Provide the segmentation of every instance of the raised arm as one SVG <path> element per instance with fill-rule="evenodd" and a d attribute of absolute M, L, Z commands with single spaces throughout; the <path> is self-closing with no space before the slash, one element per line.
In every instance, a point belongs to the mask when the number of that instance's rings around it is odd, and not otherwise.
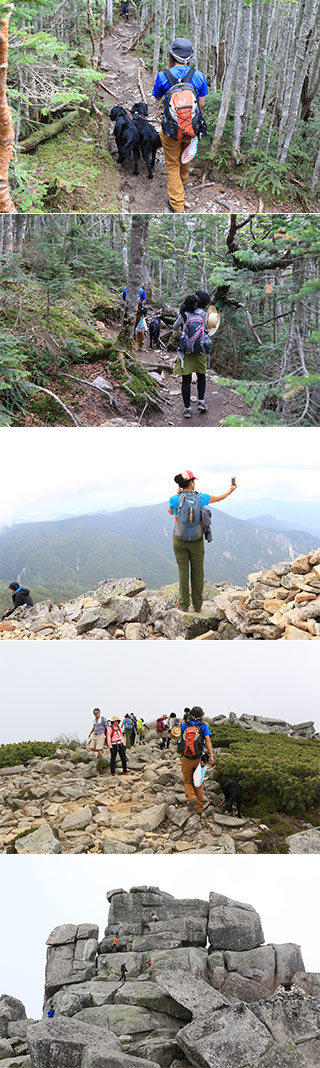
<path fill-rule="evenodd" d="M 237 484 L 230 486 L 229 490 L 225 493 L 218 496 L 212 495 L 211 494 L 209 503 L 216 503 L 221 501 L 225 499 L 234 492 L 237 488 Z"/>

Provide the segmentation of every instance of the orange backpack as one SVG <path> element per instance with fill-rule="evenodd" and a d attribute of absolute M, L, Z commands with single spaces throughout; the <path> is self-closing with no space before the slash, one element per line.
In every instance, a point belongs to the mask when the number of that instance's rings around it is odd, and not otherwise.
<path fill-rule="evenodd" d="M 169 69 L 165 72 L 171 87 L 166 93 L 166 98 L 162 124 L 163 132 L 165 136 L 169 136 L 176 140 L 181 140 L 185 136 L 192 138 L 199 133 L 201 122 L 201 112 L 196 91 L 190 80 L 195 72 L 195 68 L 190 68 L 183 78 L 176 78 Z"/>

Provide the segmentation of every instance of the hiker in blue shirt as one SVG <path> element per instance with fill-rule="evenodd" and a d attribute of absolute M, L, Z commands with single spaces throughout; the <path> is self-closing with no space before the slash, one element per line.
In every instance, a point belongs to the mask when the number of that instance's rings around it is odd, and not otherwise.
<path fill-rule="evenodd" d="M 209 764 L 213 766 L 214 760 L 211 738 L 211 733 L 207 725 L 203 722 L 204 712 L 200 706 L 193 706 L 188 712 L 187 720 L 181 723 L 181 740 L 178 747 L 181 757 L 181 769 L 183 774 L 185 794 L 189 807 L 194 806 L 194 811 L 201 815 L 203 808 L 203 785 L 195 786 L 193 778 L 194 772 L 201 760 L 205 746 L 209 756 Z"/>
<path fill-rule="evenodd" d="M 177 38 L 170 47 L 169 52 L 168 69 L 159 72 L 153 90 L 153 95 L 157 101 L 164 97 L 165 107 L 162 118 L 161 141 L 164 151 L 167 172 L 168 208 L 174 213 L 184 213 L 185 195 L 184 187 L 188 176 L 190 163 L 193 155 L 192 148 L 187 154 L 189 158 L 185 162 L 182 158 L 193 140 L 195 149 L 197 136 L 206 129 L 201 113 L 208 90 L 208 86 L 204 74 L 192 66 L 193 52 L 193 45 L 188 39 Z M 173 90 L 178 85 L 177 92 Z"/>
<path fill-rule="evenodd" d="M 204 531 L 200 509 L 206 509 L 208 504 L 216 503 L 225 499 L 234 492 L 237 486 L 232 484 L 227 492 L 218 496 L 202 492 L 198 494 L 195 491 L 196 476 L 189 470 L 184 470 L 175 476 L 174 480 L 179 488 L 179 492 L 170 497 L 168 510 L 170 514 L 175 516 L 173 539 L 173 548 L 179 571 L 179 599 L 176 606 L 182 611 L 188 611 L 190 598 L 189 583 L 189 568 L 191 572 L 191 581 L 192 601 L 195 612 L 199 613 L 202 607 L 204 578 Z M 188 522 L 181 526 L 182 504 L 185 499 L 189 505 Z M 199 520 L 195 521 L 197 511 L 199 514 Z M 187 531 L 188 525 L 194 529 Z M 193 511 L 194 515 L 189 517 L 189 513 Z"/>
<path fill-rule="evenodd" d="M 145 301 L 146 299 L 146 297 L 144 289 L 141 286 L 139 293 L 139 298 L 141 302 Z M 126 300 L 127 288 L 126 286 L 123 291 L 122 298 L 122 299 L 125 303 Z"/>

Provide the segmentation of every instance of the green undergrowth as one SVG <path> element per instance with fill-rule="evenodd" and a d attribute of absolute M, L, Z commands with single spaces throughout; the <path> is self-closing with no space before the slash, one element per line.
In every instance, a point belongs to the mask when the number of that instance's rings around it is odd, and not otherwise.
<path fill-rule="evenodd" d="M 89 119 L 69 126 L 55 137 L 39 145 L 33 153 L 18 156 L 13 165 L 11 183 L 16 207 L 18 211 L 43 212 L 114 212 L 118 210 L 117 198 L 119 191 L 119 171 L 107 148 L 107 129 L 105 124 L 101 148 L 97 143 L 97 125 L 95 119 Z"/>
<path fill-rule="evenodd" d="M 0 746 L 0 767 L 12 767 L 23 764 L 26 765 L 35 757 L 46 757 L 50 758 L 56 750 L 56 743 L 46 742 L 29 741 L 27 742 L 4 744 Z"/>
<path fill-rule="evenodd" d="M 235 778 L 241 785 L 243 793 L 243 809 L 245 814 L 268 824 L 269 815 L 283 814 L 298 819 L 310 818 L 310 811 L 319 820 L 320 786 L 320 742 L 306 739 L 295 739 L 278 733 L 262 734 L 233 725 L 211 725 L 213 748 L 222 747 L 224 751 L 218 757 L 217 777 L 219 781 L 226 777 Z"/>

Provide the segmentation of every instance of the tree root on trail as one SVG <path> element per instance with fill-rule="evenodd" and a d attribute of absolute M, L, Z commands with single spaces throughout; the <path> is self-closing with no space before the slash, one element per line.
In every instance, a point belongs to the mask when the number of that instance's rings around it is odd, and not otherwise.
<path fill-rule="evenodd" d="M 57 404 L 60 405 L 76 427 L 78 427 L 81 425 L 74 415 L 70 410 L 58 396 L 50 390 L 44 387 L 39 386 L 33 383 L 28 383 L 28 387 L 32 391 L 38 392 L 42 392 L 46 394 L 56 401 Z"/>
<path fill-rule="evenodd" d="M 17 144 L 18 150 L 24 153 L 31 151 L 44 141 L 55 136 L 67 126 L 77 120 L 79 116 L 79 110 L 75 111 L 72 111 L 60 119 L 46 126 L 42 126 L 40 130 L 36 131 L 23 141 Z"/>

